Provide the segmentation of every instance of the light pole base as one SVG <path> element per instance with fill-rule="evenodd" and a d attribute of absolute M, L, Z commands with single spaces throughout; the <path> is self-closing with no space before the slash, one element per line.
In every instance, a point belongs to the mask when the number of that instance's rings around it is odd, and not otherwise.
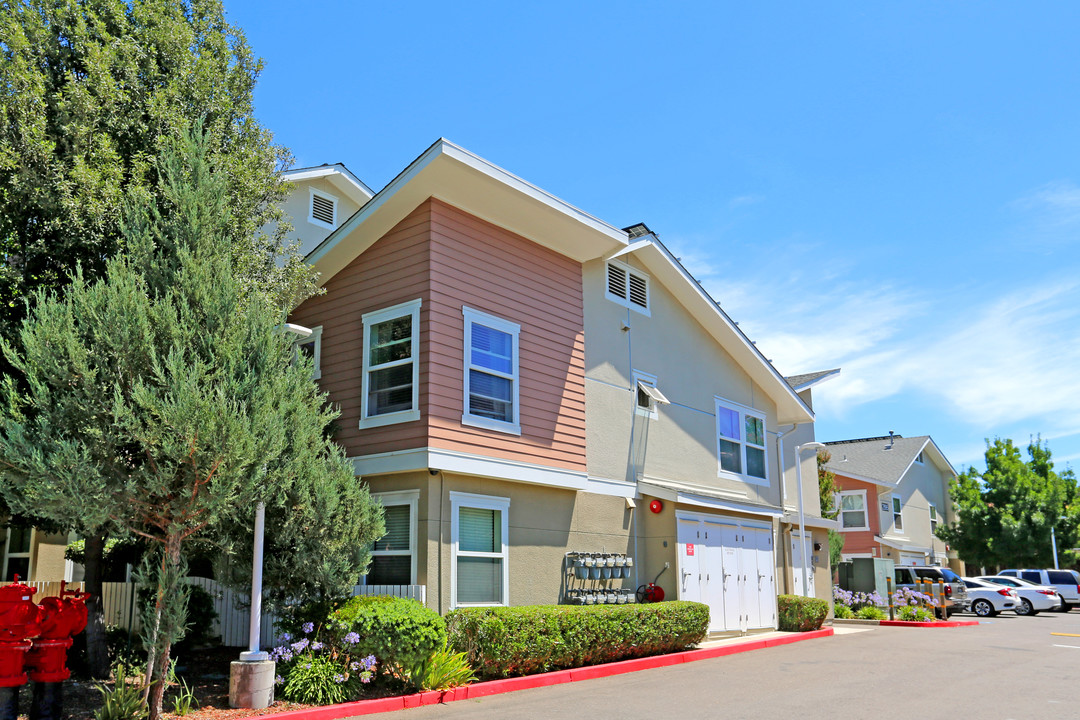
<path fill-rule="evenodd" d="M 265 708 L 274 703 L 275 675 L 276 663 L 267 660 L 251 662 L 237 661 L 231 662 L 229 698 L 230 707 L 258 709 Z"/>

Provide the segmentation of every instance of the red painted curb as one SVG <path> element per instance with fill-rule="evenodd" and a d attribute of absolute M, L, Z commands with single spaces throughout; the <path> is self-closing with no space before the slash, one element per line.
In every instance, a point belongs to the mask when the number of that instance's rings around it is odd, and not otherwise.
<path fill-rule="evenodd" d="M 895 621 L 883 620 L 878 623 L 882 626 L 909 627 L 951 628 L 956 627 L 975 626 L 979 625 L 979 621 L 940 621 L 928 622 L 906 621 Z"/>
<path fill-rule="evenodd" d="M 699 649 L 539 674 L 484 682 L 446 691 L 433 691 L 403 696 L 362 701 L 273 714 L 266 717 L 270 720 L 341 720 L 352 717 L 467 699 L 471 699 L 521 690 L 605 677 L 725 656 L 813 639 L 832 636 L 834 632 L 833 628 L 822 629 L 783 637 L 758 640 L 718 647 Z M 955 622 L 941 625 L 970 625 L 978 622 Z M 896 621 L 890 624 L 928 625 L 926 623 L 903 623 Z"/>

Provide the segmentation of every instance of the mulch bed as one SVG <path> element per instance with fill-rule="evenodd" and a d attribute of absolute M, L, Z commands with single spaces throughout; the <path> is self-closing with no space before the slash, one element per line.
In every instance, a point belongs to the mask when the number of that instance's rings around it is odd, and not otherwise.
<path fill-rule="evenodd" d="M 315 707 L 294 702 L 278 701 L 268 708 L 260 710 L 230 708 L 228 699 L 230 663 L 238 658 L 240 648 L 213 648 L 194 652 L 179 660 L 177 673 L 192 689 L 198 701 L 198 707 L 184 716 L 185 720 L 229 720 L 267 715 L 287 711 Z M 98 688 L 100 683 L 74 677 L 64 683 L 64 720 L 90 720 L 102 704 L 102 696 Z M 32 688 L 29 684 L 20 691 L 20 720 L 27 720 L 32 696 Z M 167 692 L 164 705 L 166 711 L 172 708 L 172 693 Z M 181 717 L 165 712 L 162 717 L 171 719 Z M 112 682 L 104 684 L 111 689 Z M 380 696 L 373 693 L 371 697 Z"/>

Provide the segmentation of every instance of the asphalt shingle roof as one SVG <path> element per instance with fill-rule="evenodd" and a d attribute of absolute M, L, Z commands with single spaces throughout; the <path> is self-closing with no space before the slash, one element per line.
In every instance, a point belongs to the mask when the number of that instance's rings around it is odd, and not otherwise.
<path fill-rule="evenodd" d="M 897 483 L 919 453 L 930 440 L 929 436 L 906 438 L 900 436 L 880 437 L 830 442 L 825 443 L 831 456 L 827 469 L 842 475 L 855 475 L 888 483 Z"/>
<path fill-rule="evenodd" d="M 786 382 L 794 389 L 798 391 L 808 386 L 813 384 L 817 381 L 832 374 L 839 372 L 839 368 L 800 374 L 785 377 Z"/>

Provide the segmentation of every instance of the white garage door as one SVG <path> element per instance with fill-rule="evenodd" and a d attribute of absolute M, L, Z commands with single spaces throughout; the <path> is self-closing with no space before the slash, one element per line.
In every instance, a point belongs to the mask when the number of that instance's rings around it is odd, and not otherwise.
<path fill-rule="evenodd" d="M 776 600 L 775 565 L 771 525 L 724 517 L 678 514 L 679 575 L 679 598 L 706 603 L 710 608 L 710 632 L 730 631 L 776 627 Z"/>

